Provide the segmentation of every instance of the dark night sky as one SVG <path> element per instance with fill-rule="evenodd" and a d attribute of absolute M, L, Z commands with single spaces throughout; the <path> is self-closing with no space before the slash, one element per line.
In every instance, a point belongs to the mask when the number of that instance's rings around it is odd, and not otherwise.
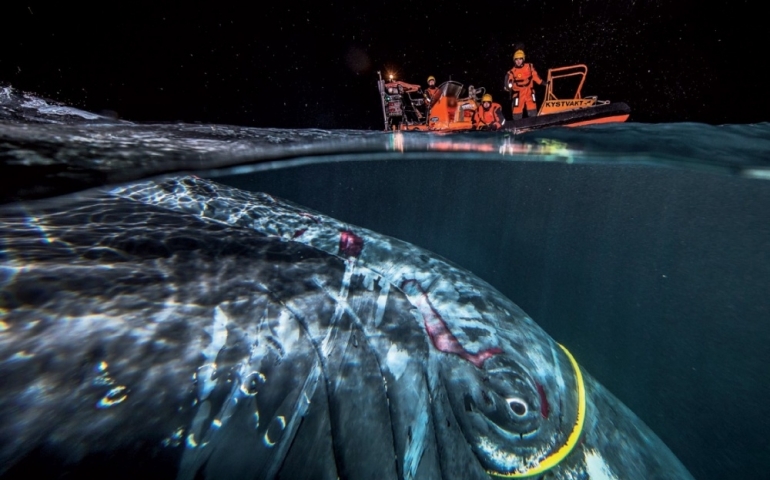
<path fill-rule="evenodd" d="M 716 0 L 710 3 L 691 0 L 626 0 L 609 3 L 605 0 L 509 1 L 511 2 L 374 2 L 252 3 L 245 7 L 216 2 L 194 7 L 129 4 L 102 4 L 99 8 L 30 2 L 2 8 L 0 83 L 94 111 L 112 110 L 128 120 L 221 123 L 263 127 L 342 128 L 380 129 L 383 124 L 376 87 L 376 70 L 395 69 L 403 81 L 423 84 L 428 74 L 488 88 L 496 100 L 504 100 L 502 77 L 510 66 L 514 41 L 526 44 L 528 58 L 544 76 L 548 68 L 582 62 L 590 67 L 583 93 L 630 104 L 633 122 L 697 121 L 715 124 L 760 122 L 770 119 L 770 100 L 761 89 L 766 82 L 759 74 L 768 44 L 760 1 Z"/>

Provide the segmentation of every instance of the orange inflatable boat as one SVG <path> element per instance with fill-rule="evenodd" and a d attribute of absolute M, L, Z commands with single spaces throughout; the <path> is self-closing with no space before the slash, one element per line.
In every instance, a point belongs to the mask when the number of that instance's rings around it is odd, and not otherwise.
<path fill-rule="evenodd" d="M 391 80 L 387 82 L 380 76 L 378 87 L 381 97 L 385 130 L 424 131 L 458 131 L 475 130 L 472 121 L 473 113 L 480 105 L 480 99 L 485 92 L 485 88 L 474 88 L 471 84 L 466 91 L 460 82 L 448 81 L 441 84 L 435 98 L 427 99 L 418 85 Z M 594 124 L 624 122 L 630 117 L 630 107 L 624 102 L 613 103 L 608 100 L 600 100 L 595 96 L 581 96 L 588 68 L 585 64 L 548 69 L 545 97 L 539 107 L 537 116 L 523 118 L 517 121 L 507 120 L 501 129 L 519 132 L 557 126 L 573 127 Z M 506 102 L 498 102 L 506 109 Z"/>

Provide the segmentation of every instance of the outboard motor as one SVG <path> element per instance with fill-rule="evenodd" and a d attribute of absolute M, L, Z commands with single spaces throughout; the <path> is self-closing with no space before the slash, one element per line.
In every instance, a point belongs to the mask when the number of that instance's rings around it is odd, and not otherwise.
<path fill-rule="evenodd" d="M 385 130 L 391 130 L 395 126 L 401 123 L 404 115 L 404 103 L 403 98 L 404 92 L 401 86 L 394 86 L 386 87 L 385 82 L 382 78 L 379 70 L 378 73 L 379 77 L 378 86 L 381 96 L 382 105 L 385 124 Z"/>

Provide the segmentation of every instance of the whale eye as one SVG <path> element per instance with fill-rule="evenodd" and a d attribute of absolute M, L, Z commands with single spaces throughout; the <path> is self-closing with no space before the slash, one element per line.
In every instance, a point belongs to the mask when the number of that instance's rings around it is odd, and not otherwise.
<path fill-rule="evenodd" d="M 506 401 L 513 412 L 516 416 L 522 417 L 526 415 L 528 411 L 528 407 L 525 401 L 519 398 L 507 398 Z"/>

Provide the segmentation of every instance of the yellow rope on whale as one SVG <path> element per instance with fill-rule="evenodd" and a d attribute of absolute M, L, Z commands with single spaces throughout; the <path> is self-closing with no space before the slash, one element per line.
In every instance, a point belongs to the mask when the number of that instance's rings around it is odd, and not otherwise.
<path fill-rule="evenodd" d="M 487 471 L 488 474 L 495 477 L 510 478 L 520 478 L 529 477 L 540 474 L 558 465 L 574 448 L 582 432 L 585 418 L 586 402 L 584 381 L 579 367 L 576 361 L 569 351 L 563 345 L 558 344 L 566 354 L 572 364 L 576 377 L 578 401 L 578 408 L 575 426 L 567 440 L 558 450 L 547 457 L 535 467 L 524 472 L 498 473 L 500 472 Z"/>

